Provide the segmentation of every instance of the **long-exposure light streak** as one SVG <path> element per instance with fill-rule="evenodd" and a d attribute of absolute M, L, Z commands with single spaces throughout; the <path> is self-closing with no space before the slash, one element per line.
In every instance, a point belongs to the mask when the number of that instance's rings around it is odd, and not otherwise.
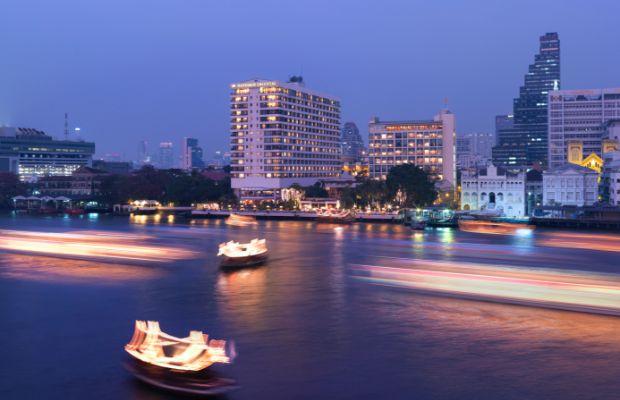
<path fill-rule="evenodd" d="M 163 262 L 194 257 L 193 251 L 154 244 L 143 244 L 147 237 L 143 235 L 124 234 L 124 235 L 88 232 L 52 233 L 44 232 L 16 231 L 2 230 L 0 234 L 0 249 L 20 253 L 68 257 L 134 261 Z M 137 244 L 138 240 L 142 244 Z"/>
<path fill-rule="evenodd" d="M 352 268 L 354 276 L 358 279 L 375 284 L 414 289 L 418 291 L 475 299 L 596 313 L 615 315 L 620 315 L 620 276 L 611 274 L 602 274 L 577 271 L 557 271 L 519 267 L 503 267 L 490 265 L 419 260 L 410 262 L 410 268 L 404 268 L 364 265 L 357 265 Z"/>

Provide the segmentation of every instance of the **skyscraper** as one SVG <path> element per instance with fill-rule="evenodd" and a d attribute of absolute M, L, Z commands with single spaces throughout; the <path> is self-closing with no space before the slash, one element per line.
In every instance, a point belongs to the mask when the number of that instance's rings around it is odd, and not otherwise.
<path fill-rule="evenodd" d="M 181 158 L 182 168 L 186 170 L 190 170 L 200 168 L 204 168 L 205 164 L 203 158 L 203 149 L 199 145 L 198 139 L 194 138 L 189 138 L 187 137 L 183 139 L 182 146 L 182 153 Z"/>
<path fill-rule="evenodd" d="M 158 164 L 159 168 L 164 169 L 170 169 L 174 167 L 173 144 L 172 142 L 161 142 L 159 145 Z"/>
<path fill-rule="evenodd" d="M 293 77 L 287 82 L 264 80 L 253 80 L 231 84 L 230 100 L 231 108 L 230 142 L 231 148 L 231 184 L 242 200 L 258 200 L 276 197 L 279 189 L 286 188 L 295 183 L 302 185 L 312 185 L 321 179 L 339 177 L 341 168 L 340 151 L 340 103 L 332 96 L 321 94 L 305 87 L 301 77 Z"/>
<path fill-rule="evenodd" d="M 548 93 L 553 90 L 558 90 L 560 86 L 560 41 L 557 33 L 548 33 L 540 37 L 539 53 L 535 57 L 534 63 L 529 66 L 528 72 L 525 76 L 524 85 L 520 87 L 519 96 L 513 103 L 514 124 L 512 128 L 501 129 L 497 138 L 498 144 L 493 150 L 493 156 L 494 164 L 512 167 L 526 167 L 538 163 L 544 166 L 547 164 L 548 143 L 547 132 Z"/>
<path fill-rule="evenodd" d="M 342 161 L 346 163 L 353 163 L 361 161 L 365 148 L 364 143 L 358 128 L 354 122 L 348 122 L 344 124 L 341 133 Z"/>
<path fill-rule="evenodd" d="M 139 144 L 138 153 L 138 160 L 137 164 L 140 166 L 147 165 L 151 164 L 152 160 L 148 149 L 148 142 L 145 140 L 141 140 Z"/>

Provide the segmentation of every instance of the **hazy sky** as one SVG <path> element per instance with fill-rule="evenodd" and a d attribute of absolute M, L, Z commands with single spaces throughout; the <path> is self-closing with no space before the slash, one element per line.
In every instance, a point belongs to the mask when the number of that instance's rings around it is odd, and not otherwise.
<path fill-rule="evenodd" d="M 69 112 L 71 127 L 80 126 L 84 139 L 96 141 L 98 155 L 118 151 L 128 159 L 136 159 L 138 140 L 147 139 L 153 151 L 160 141 L 171 140 L 177 147 L 183 136 L 199 137 L 208 157 L 217 149 L 228 150 L 228 86 L 231 82 L 253 78 L 286 80 L 289 75 L 302 73 L 308 87 L 337 96 L 341 100 L 343 121 L 356 121 L 366 140 L 368 120 L 374 115 L 384 119 L 431 118 L 442 106 L 445 97 L 456 116 L 458 132 L 491 131 L 495 115 L 511 111 L 512 100 L 537 49 L 539 35 L 551 31 L 559 31 L 562 49 L 562 88 L 620 87 L 620 0 L 495 1 L 455 0 L 364 1 L 312 0 L 267 1 L 215 0 L 0 0 L 0 124 L 40 128 L 55 136 L 62 136 L 65 112 Z"/>

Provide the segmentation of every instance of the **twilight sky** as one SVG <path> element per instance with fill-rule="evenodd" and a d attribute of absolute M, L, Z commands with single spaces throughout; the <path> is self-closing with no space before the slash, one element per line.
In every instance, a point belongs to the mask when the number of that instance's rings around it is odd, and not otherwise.
<path fill-rule="evenodd" d="M 98 156 L 117 151 L 130 161 L 136 158 L 139 140 L 147 139 L 153 152 L 160 141 L 169 140 L 178 148 L 182 136 L 198 137 L 208 158 L 217 149 L 228 150 L 228 83 L 253 78 L 286 80 L 291 74 L 303 74 L 307 87 L 341 98 L 343 121 L 356 121 L 366 140 L 368 120 L 375 114 L 383 119 L 430 119 L 448 97 L 450 109 L 457 115 L 457 132 L 492 131 L 494 115 L 511 111 L 512 100 L 537 49 L 539 35 L 549 31 L 559 31 L 562 49 L 562 88 L 620 87 L 620 24 L 616 23 L 620 10 L 619 0 L 573 0 L 551 1 L 529 0 L 401 0 L 280 0 L 0 0 L 0 124 L 40 128 L 59 138 L 63 133 L 64 112 L 69 112 L 71 127 L 80 126 L 84 139 L 96 141 Z"/>

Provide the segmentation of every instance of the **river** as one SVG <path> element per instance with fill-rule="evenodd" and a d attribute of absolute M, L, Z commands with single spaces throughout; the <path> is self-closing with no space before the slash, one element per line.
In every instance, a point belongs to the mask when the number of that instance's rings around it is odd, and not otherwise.
<path fill-rule="evenodd" d="M 185 221 L 150 217 L 129 218 L 91 215 L 74 218 L 13 216 L 0 217 L 1 230 L 109 235 L 115 246 L 142 240 L 158 252 L 149 258 L 91 260 L 86 257 L 57 256 L 24 251 L 0 253 L 0 339 L 2 346 L 0 369 L 0 399 L 170 399 L 175 397 L 139 383 L 122 367 L 127 358 L 122 346 L 131 338 L 135 319 L 158 320 L 165 332 L 180 336 L 192 329 L 203 330 L 212 337 L 234 341 L 238 355 L 233 364 L 215 367 L 221 374 L 236 380 L 240 387 L 222 398 L 242 399 L 617 399 L 620 395 L 620 317 L 423 294 L 417 291 L 359 279 L 350 271 L 354 265 L 407 267 L 415 259 L 470 265 L 512 266 L 620 274 L 618 238 L 609 234 L 575 235 L 539 230 L 530 235 L 504 236 L 461 232 L 447 228 L 414 232 L 403 226 L 384 224 L 355 224 L 346 226 L 290 221 L 260 221 L 257 226 L 242 228 L 226 226 L 222 220 Z M 228 273 L 218 269 L 217 244 L 230 240 L 248 241 L 255 237 L 266 237 L 271 257 L 265 266 Z"/>

